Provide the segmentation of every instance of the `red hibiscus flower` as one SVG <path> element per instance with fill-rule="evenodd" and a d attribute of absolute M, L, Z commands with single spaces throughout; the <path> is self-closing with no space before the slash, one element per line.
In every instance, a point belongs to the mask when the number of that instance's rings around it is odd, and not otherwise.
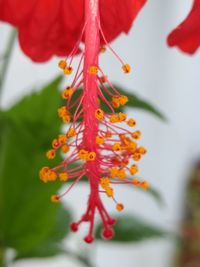
<path fill-rule="evenodd" d="M 200 0 L 195 0 L 192 8 L 189 14 L 185 20 L 174 30 L 172 31 L 168 37 L 168 45 L 171 46 L 176 46 L 178 47 L 184 52 L 191 54 L 195 53 L 200 45 Z"/>
<path fill-rule="evenodd" d="M 65 56 L 69 54 L 80 36 L 83 27 L 84 19 L 84 1 L 82 0 L 29 0 L 0 0 L 0 19 L 13 25 L 19 29 L 19 39 L 21 47 L 25 54 L 29 56 L 33 61 L 42 62 L 48 60 L 52 55 Z M 136 16 L 147 0 L 100 0 L 100 11 L 102 28 L 108 41 L 112 40 L 122 32 L 128 32 Z"/>

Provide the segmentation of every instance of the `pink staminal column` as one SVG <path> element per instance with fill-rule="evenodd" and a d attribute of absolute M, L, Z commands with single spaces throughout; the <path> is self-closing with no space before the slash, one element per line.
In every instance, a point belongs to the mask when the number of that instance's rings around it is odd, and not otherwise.
<path fill-rule="evenodd" d="M 98 93 L 98 84 L 97 75 L 90 72 L 89 69 L 94 66 L 98 67 L 98 61 L 100 48 L 99 13 L 99 0 L 85 0 L 85 20 L 86 24 L 85 33 L 85 43 L 84 66 L 84 73 L 83 106 L 84 116 L 83 120 L 84 128 L 83 137 L 82 148 L 96 153 L 96 158 L 92 161 L 88 161 L 85 163 L 86 175 L 88 178 L 90 185 L 90 195 L 88 201 L 87 212 L 83 215 L 81 220 L 77 223 L 72 225 L 72 230 L 77 230 L 80 223 L 84 221 L 89 223 L 89 232 L 85 238 L 85 242 L 90 243 L 93 241 L 93 232 L 94 222 L 96 211 L 98 211 L 102 220 L 103 224 L 103 229 L 102 236 L 108 239 L 113 236 L 113 230 L 109 227 L 114 223 L 114 219 L 110 218 L 103 205 L 99 195 L 99 182 L 101 174 L 100 172 L 99 153 L 98 146 L 96 143 L 96 136 L 98 135 L 99 125 L 99 121 L 95 117 L 95 111 L 99 108 Z"/>

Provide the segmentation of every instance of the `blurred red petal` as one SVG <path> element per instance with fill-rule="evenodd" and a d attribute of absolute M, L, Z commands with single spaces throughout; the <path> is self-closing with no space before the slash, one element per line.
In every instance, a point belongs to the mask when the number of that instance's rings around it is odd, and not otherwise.
<path fill-rule="evenodd" d="M 184 52 L 186 53 L 193 54 L 196 52 L 200 45 L 200 0 L 195 0 L 192 9 L 186 19 L 175 29 L 170 33 L 167 39 L 167 42 L 169 46 L 176 46 Z"/>
<path fill-rule="evenodd" d="M 82 18 L 79 14 L 79 19 L 77 19 L 78 23 L 75 28 L 75 24 L 72 19 L 74 19 L 67 7 L 66 9 L 63 1 L 58 1 L 56 5 L 54 0 L 48 0 L 48 6 L 46 1 L 47 0 L 38 1 L 33 10 L 33 13 L 26 24 L 20 27 L 19 36 L 20 44 L 24 52 L 31 58 L 35 61 L 40 62 L 48 60 L 52 55 L 63 56 L 69 54 L 75 44 L 80 33 L 82 22 Z M 73 0 L 77 4 L 81 0 Z"/>
<path fill-rule="evenodd" d="M 34 7 L 38 0 L 33 0 L 29 1 L 25 0 L 1 0 L 0 3 L 0 19 L 10 23 L 16 26 L 21 24 L 28 20 L 28 19 L 32 12 L 33 7 Z"/>
<path fill-rule="evenodd" d="M 104 33 L 108 41 L 110 41 L 117 37 L 121 32 L 122 32 L 128 33 L 131 27 L 134 20 L 146 1 L 146 0 L 104 0 L 100 2 L 100 8 L 101 22 Z"/>
<path fill-rule="evenodd" d="M 79 37 L 83 27 L 84 13 L 84 0 L 56 0 L 0 0 L 0 20 L 11 23 L 19 29 L 19 40 L 23 51 L 33 60 L 39 62 L 46 61 L 54 55 L 61 56 L 65 56 L 69 54 Z M 100 4 L 101 22 L 104 33 L 108 41 L 112 40 L 122 32 L 127 33 L 131 27 L 133 21 L 144 4 L 145 4 L 146 0 L 101 0 Z"/>

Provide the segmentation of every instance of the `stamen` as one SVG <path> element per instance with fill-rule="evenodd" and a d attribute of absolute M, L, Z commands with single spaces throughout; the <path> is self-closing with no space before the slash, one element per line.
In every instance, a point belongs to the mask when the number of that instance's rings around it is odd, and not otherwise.
<path fill-rule="evenodd" d="M 127 185 L 131 185 L 136 186 L 145 190 L 149 188 L 149 183 L 146 181 L 142 181 L 134 176 L 140 171 L 137 163 L 147 152 L 146 148 L 139 146 L 137 142 L 141 136 L 141 132 L 137 130 L 133 132 L 127 126 L 131 128 L 136 126 L 136 122 L 134 118 L 130 118 L 123 112 L 117 112 L 114 110 L 125 105 L 128 101 L 128 97 L 120 94 L 112 84 L 104 73 L 99 64 L 99 52 L 105 52 L 105 47 L 100 47 L 100 34 L 106 45 L 120 62 L 125 73 L 129 73 L 131 70 L 130 64 L 125 64 L 108 43 L 101 28 L 99 20 L 98 0 L 95 1 L 96 5 L 91 5 L 91 1 L 85 1 L 87 14 L 84 26 L 79 39 L 69 56 L 65 60 L 61 60 L 58 64 L 59 68 L 67 75 L 73 74 L 72 83 L 65 87 L 61 94 L 65 104 L 58 108 L 58 116 L 64 123 L 68 125 L 66 132 L 59 135 L 53 139 L 50 149 L 46 153 L 47 158 L 53 160 L 59 152 L 65 158 L 57 165 L 52 168 L 45 166 L 40 171 L 40 180 L 45 183 L 59 180 L 62 182 L 73 181 L 68 189 L 60 195 L 55 195 L 51 196 L 52 202 L 58 202 L 81 180 L 83 176 L 87 177 L 90 184 L 90 193 L 87 206 L 86 211 L 79 221 L 71 223 L 71 231 L 76 232 L 81 224 L 86 221 L 89 225 L 88 232 L 84 239 L 87 243 L 93 242 L 93 231 L 95 219 L 95 214 L 98 212 L 103 223 L 102 236 L 105 240 L 113 237 L 114 233 L 112 226 L 115 222 L 115 219 L 111 218 L 105 208 L 100 197 L 101 193 L 114 201 L 116 210 L 120 212 L 124 209 L 124 205 L 115 201 L 115 192 L 112 186 Z M 74 75 L 72 63 L 84 34 L 85 48 L 81 53 L 79 64 Z M 127 175 L 132 176 L 131 180 Z M 77 91 L 81 88 L 80 93 Z"/>

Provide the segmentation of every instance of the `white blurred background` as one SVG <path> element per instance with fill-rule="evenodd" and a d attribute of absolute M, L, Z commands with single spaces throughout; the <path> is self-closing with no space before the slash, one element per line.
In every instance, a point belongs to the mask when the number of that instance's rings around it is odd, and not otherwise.
<path fill-rule="evenodd" d="M 169 49 L 166 44 L 166 38 L 169 32 L 183 20 L 188 13 L 192 4 L 192 0 L 170 0 L 166 1 L 154 0 L 149 0 L 139 16 L 128 36 L 121 35 L 112 45 L 121 57 L 133 66 L 133 74 L 129 76 L 122 75 L 115 59 L 110 53 L 103 55 L 101 62 L 105 71 L 115 83 L 132 90 L 140 96 L 150 101 L 162 111 L 169 121 L 165 123 L 150 114 L 139 111 L 133 111 L 143 135 L 142 143 L 147 147 L 149 152 L 142 162 L 141 170 L 141 176 L 150 181 L 152 185 L 158 189 L 165 201 L 165 206 L 160 208 L 151 197 L 130 188 L 120 188 L 117 193 L 120 199 L 126 205 L 126 211 L 140 216 L 156 225 L 172 231 L 176 231 L 181 218 L 185 184 L 192 165 L 200 156 L 200 129 L 199 125 L 200 107 L 200 52 L 191 57 L 182 53 L 176 49 Z M 123 266 L 130 267 L 171 267 L 175 251 L 173 240 L 167 239 L 158 239 L 131 245 L 113 245 L 113 243 L 98 242 L 89 247 L 91 259 L 96 267 L 119 267 Z M 5 109 L 33 88 L 38 88 L 58 74 L 57 57 L 45 64 L 33 64 L 21 51 L 17 42 L 16 43 L 4 89 L 1 103 Z M 88 192 L 86 186 L 81 185 L 73 190 L 65 201 L 67 205 L 72 207 L 77 218 L 83 213 Z M 15 266 L 44 267 L 67 267 L 82 266 L 78 263 L 63 256 L 51 260 L 26 261 L 15 264 Z M 66 245 L 76 249 L 88 249 L 87 245 L 81 243 L 83 232 L 73 235 L 66 241 Z M 11 28 L 6 24 L 0 23 L 0 52 L 4 48 Z M 109 211 L 113 212 L 113 204 L 106 202 Z"/>

